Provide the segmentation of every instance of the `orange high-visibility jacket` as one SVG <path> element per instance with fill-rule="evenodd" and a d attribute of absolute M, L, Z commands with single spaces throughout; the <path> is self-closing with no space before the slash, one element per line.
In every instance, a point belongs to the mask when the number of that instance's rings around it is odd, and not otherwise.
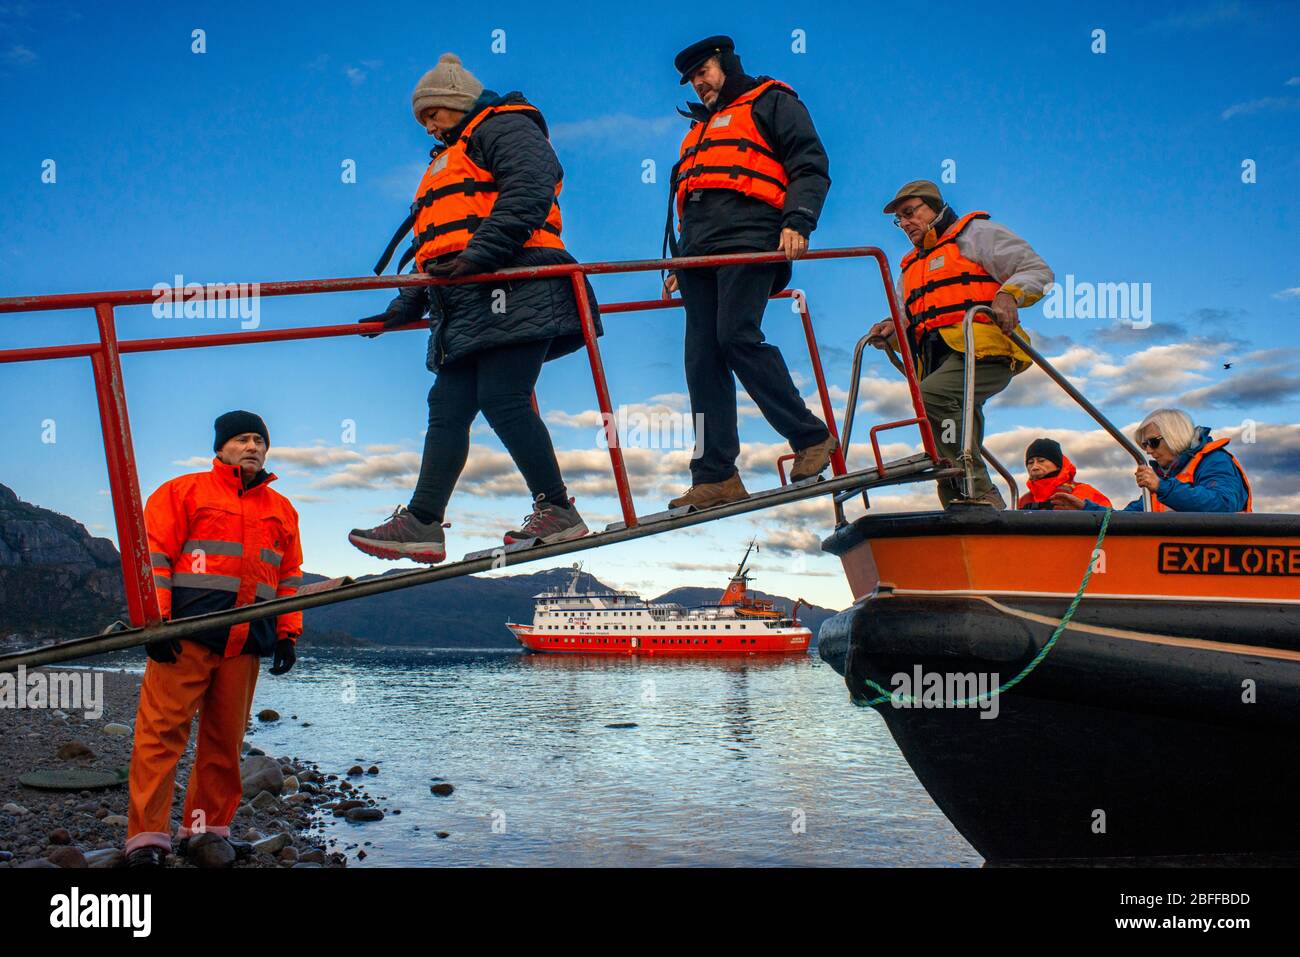
<path fill-rule="evenodd" d="M 948 229 L 930 249 L 923 251 L 913 249 L 901 262 L 904 293 L 904 307 L 911 319 L 914 341 L 918 341 L 927 330 L 961 323 L 967 310 L 976 305 L 990 305 L 1003 286 L 978 263 L 963 256 L 956 239 L 974 219 L 989 219 L 989 213 L 978 211 L 963 216 Z M 992 323 L 991 318 L 985 313 L 978 313 L 975 322 Z"/>
<path fill-rule="evenodd" d="M 789 179 L 785 170 L 768 141 L 763 137 L 753 118 L 753 102 L 772 86 L 794 93 L 790 87 L 775 80 L 766 80 L 716 112 L 706 123 L 694 122 L 682 142 L 679 159 L 673 170 L 672 187 L 676 193 L 677 213 L 681 217 L 688 192 L 695 189 L 733 189 L 779 209 L 783 208 Z"/>
<path fill-rule="evenodd" d="M 215 457 L 211 471 L 179 476 L 165 483 L 147 499 L 145 515 L 156 589 L 164 618 L 182 618 L 294 595 L 302 583 L 302 561 L 297 512 L 286 498 L 268 486 L 277 477 L 270 473 L 259 483 L 245 490 L 239 465 L 226 465 Z M 278 638 L 296 639 L 303 629 L 301 611 L 197 634 L 193 639 L 229 658 L 242 653 L 271 655 Z"/>
<path fill-rule="evenodd" d="M 508 104 L 483 110 L 467 124 L 457 140 L 436 155 L 426 170 L 417 188 L 413 212 L 417 269 L 423 270 L 425 263 L 447 254 L 463 251 L 481 222 L 490 215 L 499 193 L 491 172 L 479 166 L 470 159 L 467 149 L 473 132 L 486 120 L 500 113 L 516 111 L 540 112 L 535 107 L 527 104 Z M 524 247 L 565 248 L 561 238 L 562 220 L 558 201 L 563 181 L 556 183 L 554 200 L 545 222 L 524 241 Z"/>
<path fill-rule="evenodd" d="M 1225 447 L 1231 441 L 1225 437 L 1208 443 L 1190 458 L 1180 473 L 1173 477 L 1177 481 L 1186 484 L 1193 484 L 1196 471 L 1202 460 L 1208 453 Z M 1241 464 L 1232 453 L 1228 454 L 1240 474 L 1247 496 L 1243 512 L 1252 512 L 1252 488 L 1246 473 Z M 1152 512 L 1174 511 L 1151 495 Z"/>

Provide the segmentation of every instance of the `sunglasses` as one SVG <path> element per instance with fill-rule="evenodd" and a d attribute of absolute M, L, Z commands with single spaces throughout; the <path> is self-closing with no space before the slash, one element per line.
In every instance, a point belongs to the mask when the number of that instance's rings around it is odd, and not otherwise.
<path fill-rule="evenodd" d="M 1153 451 L 1157 450 L 1163 441 L 1163 436 L 1156 436 L 1156 437 L 1145 439 L 1140 442 L 1140 445 L 1147 450 Z"/>

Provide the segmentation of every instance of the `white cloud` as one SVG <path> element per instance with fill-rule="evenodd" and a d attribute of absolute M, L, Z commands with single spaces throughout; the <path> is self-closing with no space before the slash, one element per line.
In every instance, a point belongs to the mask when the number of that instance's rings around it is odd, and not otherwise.
<path fill-rule="evenodd" d="M 1273 298 L 1281 300 L 1300 298 L 1300 286 L 1281 290 L 1273 294 Z"/>
<path fill-rule="evenodd" d="M 550 138 L 554 142 L 590 141 L 601 144 L 625 144 L 630 140 L 644 140 L 663 136 L 675 130 L 685 130 L 684 120 L 674 115 L 647 118 L 622 112 L 572 121 L 564 121 L 550 124 Z"/>
<path fill-rule="evenodd" d="M 16 67 L 25 67 L 36 63 L 39 57 L 35 52 L 24 46 L 14 43 L 3 55 L 4 62 Z"/>
<path fill-rule="evenodd" d="M 1242 18 L 1247 13 L 1240 2 L 1229 2 L 1212 3 L 1181 10 L 1152 22 L 1147 29 L 1164 31 L 1192 31 L 1219 27 Z"/>
<path fill-rule="evenodd" d="M 1286 97 L 1263 97 L 1257 99 L 1234 104 L 1222 111 L 1221 118 L 1225 121 L 1237 116 L 1297 109 L 1300 108 L 1300 98 Z"/>

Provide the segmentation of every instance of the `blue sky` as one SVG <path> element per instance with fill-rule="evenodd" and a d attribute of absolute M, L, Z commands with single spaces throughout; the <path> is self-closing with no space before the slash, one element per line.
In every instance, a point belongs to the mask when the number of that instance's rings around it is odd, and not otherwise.
<path fill-rule="evenodd" d="M 749 72 L 783 78 L 807 103 L 831 157 L 832 188 L 814 246 L 881 245 L 896 264 L 909 247 L 879 209 L 901 182 L 956 170 L 944 193 L 958 210 L 984 209 L 1028 239 L 1064 281 L 1150 284 L 1150 327 L 1137 329 L 1110 319 L 1046 318 L 1038 306 L 1022 317 L 1043 347 L 1122 426 L 1160 403 L 1179 403 L 1233 443 L 1256 482 L 1257 508 L 1296 510 L 1300 446 L 1300 272 L 1294 250 L 1300 207 L 1300 6 L 1290 3 L 999 5 L 996 15 L 966 4 L 929 4 L 926 19 L 897 5 L 751 3 L 740 17 L 685 8 L 499 3 L 440 19 L 427 4 L 35 4 L 0 2 L 0 115 L 7 145 L 0 155 L 0 296 L 148 287 L 177 275 L 202 283 L 366 275 L 409 201 L 432 144 L 410 115 L 410 89 L 444 50 L 454 50 L 490 89 L 520 89 L 546 113 L 565 172 L 565 242 L 580 260 L 649 258 L 658 255 L 667 186 L 641 182 L 644 159 L 667 171 L 684 131 L 672 54 L 708 33 L 731 32 Z M 212 418 L 231 407 L 253 408 L 269 420 L 279 488 L 299 505 L 309 570 L 354 575 L 390 567 L 350 548 L 347 529 L 375 523 L 409 496 L 426 418 L 425 334 L 348 339 L 125 357 L 124 374 L 144 490 L 209 458 Z M 112 516 L 88 360 L 0 367 L 0 479 L 25 499 L 66 513 L 113 538 Z M 828 505 L 823 501 L 588 554 L 588 567 L 605 580 L 651 593 L 679 584 L 721 584 L 751 534 L 767 545 L 756 561 L 759 587 L 840 607 L 850 600 L 837 564 L 816 547 L 830 527 Z M 1042 376 L 1030 371 L 987 407 L 990 448 L 1014 464 L 1036 434 L 1058 435 L 1084 475 L 1121 503 L 1132 496 L 1131 466 Z M 634 409 L 685 410 L 679 311 L 609 317 L 602 349 L 615 401 Z M 538 388 L 571 488 L 592 525 L 616 519 L 617 507 L 595 440 L 593 392 L 582 353 L 548 364 Z M 801 265 L 794 282 L 808 293 L 840 417 L 853 342 L 885 311 L 879 283 L 863 263 Z M 451 554 L 489 546 L 529 509 L 520 479 L 480 418 L 470 467 L 449 511 Z M 386 292 L 263 300 L 261 328 L 346 322 L 383 309 Z M 0 347 L 85 341 L 95 332 L 91 311 L 0 316 Z M 643 448 L 632 459 L 642 512 L 655 510 L 686 484 L 685 453 Z M 772 484 L 779 439 L 742 397 L 742 472 L 751 490 Z M 898 417 L 904 392 L 891 367 L 874 355 L 865 369 L 860 423 Z M 139 307 L 117 312 L 121 338 L 234 331 L 236 320 L 158 319 Z M 795 315 L 774 303 L 764 324 L 809 396 L 813 379 Z M 604 301 L 656 296 L 656 279 L 646 274 L 595 282 Z M 930 507 L 931 488 L 874 497 L 875 508 Z M 916 434 L 896 432 L 889 452 L 906 455 Z M 206 53 L 192 53 L 192 30 L 205 30 Z M 356 442 L 342 441 L 343 420 L 356 422 Z M 45 420 L 55 421 L 57 442 L 42 442 Z M 356 183 L 341 182 L 346 160 L 355 161 Z M 491 52 L 495 30 L 504 30 L 505 53 Z M 41 182 L 44 162 L 53 159 L 56 182 Z"/>

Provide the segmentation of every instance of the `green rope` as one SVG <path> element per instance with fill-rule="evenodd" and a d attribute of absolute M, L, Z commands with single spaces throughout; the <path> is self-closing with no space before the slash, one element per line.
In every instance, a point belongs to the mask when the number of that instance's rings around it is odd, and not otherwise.
<path fill-rule="evenodd" d="M 945 703 L 945 707 L 968 707 L 984 698 L 989 701 L 994 696 L 1009 690 L 1025 679 L 1044 659 L 1054 646 L 1070 622 L 1085 592 L 1093 571 L 1096 556 L 1105 538 L 1112 513 L 1112 509 L 1106 508 L 1095 544 L 1082 580 L 1072 602 L 1050 638 L 1029 664 L 1016 675 L 986 696 L 977 695 L 955 702 Z M 861 701 L 855 698 L 854 703 L 864 707 L 872 707 L 895 699 L 895 695 L 867 677 L 863 683 L 883 695 L 868 701 Z M 916 705 L 916 699 L 909 695 L 897 695 L 897 704 Z"/>

